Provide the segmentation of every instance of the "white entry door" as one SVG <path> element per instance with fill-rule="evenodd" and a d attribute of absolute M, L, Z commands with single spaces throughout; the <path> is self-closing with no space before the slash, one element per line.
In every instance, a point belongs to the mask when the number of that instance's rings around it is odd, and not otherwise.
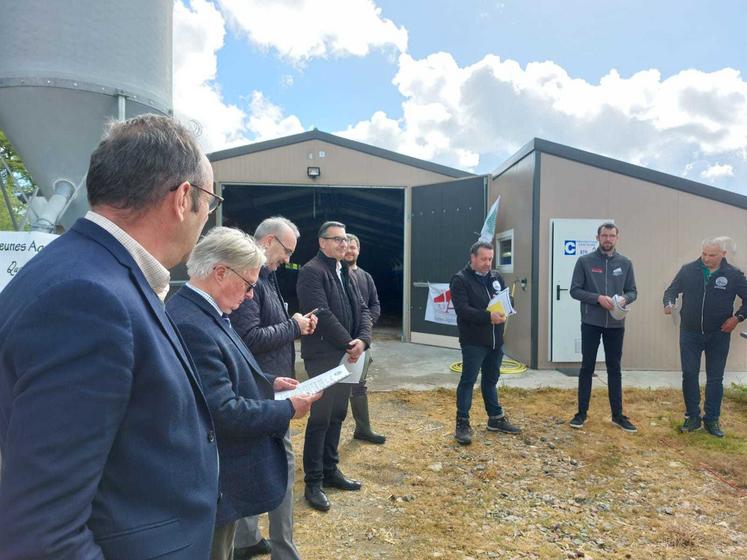
<path fill-rule="evenodd" d="M 603 223 L 613 221 L 608 219 L 551 219 L 550 236 L 550 332 L 549 357 L 550 362 L 582 362 L 579 302 L 571 298 L 569 292 L 573 270 L 578 257 L 595 250 L 598 244 L 596 240 L 597 228 Z M 604 352 L 601 342 L 596 361 L 604 361 Z"/>

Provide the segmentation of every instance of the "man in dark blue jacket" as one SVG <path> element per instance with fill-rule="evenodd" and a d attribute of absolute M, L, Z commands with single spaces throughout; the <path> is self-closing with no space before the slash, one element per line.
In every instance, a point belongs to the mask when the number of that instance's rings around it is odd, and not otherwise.
<path fill-rule="evenodd" d="M 261 268 L 258 282 L 254 289 L 254 297 L 247 299 L 230 316 L 235 330 L 248 346 L 263 371 L 270 374 L 295 378 L 295 352 L 294 339 L 313 333 L 316 323 L 316 315 L 290 315 L 280 290 L 275 271 L 280 266 L 288 262 L 296 247 L 299 234 L 297 227 L 288 219 L 281 217 L 272 217 L 263 220 L 255 230 L 254 237 L 266 257 L 266 262 Z M 296 560 L 300 558 L 298 551 L 293 542 L 293 488 L 295 469 L 295 459 L 289 431 L 284 435 L 284 444 L 288 461 L 288 483 L 286 495 L 280 505 L 268 514 L 271 546 L 260 534 L 257 515 L 239 520 L 236 531 L 234 560 L 244 560 L 260 554 L 271 552 L 273 560 Z"/>
<path fill-rule="evenodd" d="M 726 261 L 726 246 L 730 239 L 722 237 L 703 241 L 701 257 L 681 268 L 663 295 L 664 313 L 671 314 L 678 296 L 682 294 L 680 334 L 680 349 L 683 378 L 682 383 L 683 396 L 686 410 L 684 423 L 679 430 L 690 433 L 700 428 L 703 423 L 707 431 L 717 437 L 724 437 L 719 423 L 721 403 L 723 395 L 723 376 L 729 350 L 731 334 L 739 322 L 744 321 L 747 301 L 747 281 L 743 272 Z M 706 380 L 704 409 L 705 413 L 701 421 L 699 376 L 702 353 L 706 355 Z M 734 313 L 734 302 L 737 295 L 741 300 L 742 306 Z"/>
<path fill-rule="evenodd" d="M 624 335 L 624 318 L 616 319 L 609 314 L 616 306 L 615 296 L 618 308 L 625 308 L 638 298 L 632 262 L 615 250 L 620 231 L 614 223 L 605 223 L 598 227 L 597 238 L 599 245 L 595 251 L 579 257 L 574 268 L 570 289 L 571 297 L 580 301 L 581 325 L 582 363 L 579 373 L 578 392 L 578 411 L 570 422 L 571 427 L 579 429 L 585 424 L 591 396 L 592 382 L 600 339 L 604 346 L 608 380 L 608 392 L 612 423 L 627 432 L 634 433 L 637 429 L 623 412 L 621 363 Z"/>
<path fill-rule="evenodd" d="M 171 118 L 145 115 L 114 124 L 92 155 L 86 181 L 91 211 L 29 262 L 0 294 L 0 451 L 3 461 L 0 482 L 0 556 L 3 560 L 26 559 L 191 560 L 209 555 L 218 495 L 218 464 L 213 423 L 194 366 L 162 304 L 169 287 L 169 269 L 186 259 L 210 213 L 221 201 L 213 192 L 212 169 L 192 134 Z"/>
<path fill-rule="evenodd" d="M 487 429 L 516 435 L 522 431 L 509 422 L 499 401 L 497 387 L 503 354 L 503 335 L 506 318 L 505 314 L 487 309 L 491 299 L 506 287 L 502 276 L 491 268 L 495 251 L 490 243 L 478 241 L 470 248 L 470 261 L 466 267 L 453 276 L 450 284 L 451 300 L 456 313 L 462 357 L 462 370 L 456 397 L 457 408 L 455 438 L 463 446 L 471 443 L 472 431 L 469 420 L 474 384 L 481 370 L 481 391 L 488 418 Z"/>
<path fill-rule="evenodd" d="M 297 286 L 300 310 L 306 314 L 316 310 L 318 321 L 314 334 L 301 338 L 302 354 L 308 376 L 313 377 L 338 366 L 347 353 L 349 361 L 358 360 L 371 343 L 371 325 L 369 312 L 361 297 L 355 282 L 349 275 L 348 269 L 341 264 L 348 241 L 344 224 L 337 222 L 324 222 L 318 233 L 320 252 L 300 269 Z M 341 427 L 346 416 L 351 389 L 351 384 L 338 383 L 325 390 L 323 397 L 313 406 L 307 425 L 304 444 L 305 498 L 312 507 L 321 511 L 328 511 L 331 505 L 321 485 L 351 491 L 361 490 L 361 483 L 346 477 L 338 468 L 339 458 L 338 449 Z"/>
<path fill-rule="evenodd" d="M 215 423 L 220 459 L 220 485 L 222 496 L 218 506 L 210 560 L 229 560 L 233 555 L 235 524 L 239 518 L 274 510 L 287 494 L 287 458 L 283 441 L 291 418 L 302 418 L 318 396 L 298 396 L 280 400 L 274 400 L 274 392 L 295 388 L 299 382 L 291 378 L 274 376 L 264 373 L 231 325 L 228 315 L 237 308 L 245 298 L 251 298 L 264 256 L 251 237 L 237 229 L 218 227 L 212 229 L 197 245 L 187 263 L 190 281 L 170 299 L 167 306 L 196 364 Z"/>

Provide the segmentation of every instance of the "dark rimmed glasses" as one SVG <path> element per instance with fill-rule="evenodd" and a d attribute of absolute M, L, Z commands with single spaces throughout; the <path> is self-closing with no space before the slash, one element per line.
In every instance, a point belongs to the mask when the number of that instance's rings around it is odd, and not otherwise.
<path fill-rule="evenodd" d="M 256 283 L 252 283 L 247 280 L 240 274 L 237 271 L 230 267 L 226 266 L 225 268 L 229 270 L 238 276 L 246 285 L 246 294 L 252 293 L 255 287 L 256 287 Z"/>
<path fill-rule="evenodd" d="M 223 203 L 224 199 L 220 196 L 197 185 L 191 182 L 188 182 L 191 186 L 207 194 L 211 197 L 208 203 L 208 213 L 211 214 Z M 169 189 L 169 193 L 177 190 L 182 183 Z"/>
<path fill-rule="evenodd" d="M 285 246 L 283 242 L 276 236 L 273 236 L 273 239 L 279 243 L 283 249 L 287 257 L 289 258 L 293 255 L 294 251 Z"/>
<path fill-rule="evenodd" d="M 321 236 L 322 239 L 331 240 L 335 242 L 335 243 L 339 245 L 344 244 L 349 242 L 348 238 L 346 237 L 334 236 L 333 237 Z"/>

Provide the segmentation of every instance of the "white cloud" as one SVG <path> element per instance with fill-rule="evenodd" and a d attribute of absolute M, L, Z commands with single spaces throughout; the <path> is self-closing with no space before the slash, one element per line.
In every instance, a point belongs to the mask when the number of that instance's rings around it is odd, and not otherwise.
<path fill-rule="evenodd" d="M 246 34 L 251 42 L 261 48 L 275 50 L 284 58 L 296 63 L 303 63 L 313 58 L 352 56 L 365 56 L 373 49 L 393 48 L 400 52 L 407 51 L 407 30 L 403 27 L 398 27 L 389 19 L 382 17 L 382 12 L 372 0 L 275 0 L 270 2 L 266 0 L 218 0 L 223 13 L 237 29 Z"/>
<path fill-rule="evenodd" d="M 173 99 L 175 116 L 184 122 L 195 122 L 200 132 L 199 141 L 207 152 L 248 142 L 245 132 L 247 114 L 238 106 L 224 102 L 219 85 L 216 81 L 217 63 L 217 52 L 223 47 L 225 32 L 224 19 L 214 5 L 204 0 L 191 0 L 189 7 L 177 0 L 174 5 L 173 59 L 174 69 Z"/>
<path fill-rule="evenodd" d="M 732 165 L 726 164 L 715 164 L 710 166 L 700 174 L 702 178 L 711 181 L 734 176 L 734 170 Z"/>
<path fill-rule="evenodd" d="M 285 117 L 281 108 L 271 102 L 259 91 L 253 91 L 250 106 L 250 115 L 247 126 L 250 131 L 254 134 L 254 141 L 260 141 L 267 140 L 299 133 L 305 131 L 299 119 L 294 115 Z"/>
<path fill-rule="evenodd" d="M 522 68 L 517 62 L 489 55 L 472 65 L 460 67 L 449 53 L 435 53 L 421 60 L 402 53 L 393 83 L 404 98 L 401 117 L 393 119 L 380 111 L 340 132 L 344 136 L 457 167 L 477 169 L 481 159 L 500 160 L 534 137 L 541 137 L 671 173 L 698 176 L 728 188 L 745 191 L 747 186 L 737 186 L 735 177 L 747 176 L 747 84 L 738 71 L 728 68 L 714 72 L 687 70 L 664 79 L 656 69 L 641 71 L 629 77 L 621 77 L 614 68 L 596 84 L 572 77 L 561 67 L 550 61 L 531 63 Z"/>
<path fill-rule="evenodd" d="M 216 80 L 218 51 L 222 48 L 226 31 L 224 18 L 212 3 L 205 0 L 191 0 L 188 6 L 177 0 L 174 5 L 174 116 L 187 123 L 193 123 L 199 132 L 199 140 L 205 150 L 209 152 L 251 142 L 265 140 L 304 131 L 301 121 L 294 115 L 286 116 L 280 108 L 272 103 L 261 92 L 253 91 L 247 108 L 243 108 L 234 104 L 226 103 Z M 286 82 L 289 86 L 293 83 L 291 77 Z"/>

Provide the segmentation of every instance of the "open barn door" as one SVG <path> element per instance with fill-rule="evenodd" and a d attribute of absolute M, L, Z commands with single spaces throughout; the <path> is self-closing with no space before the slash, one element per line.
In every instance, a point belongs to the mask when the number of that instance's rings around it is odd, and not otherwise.
<path fill-rule="evenodd" d="M 410 287 L 410 338 L 411 342 L 458 348 L 457 326 L 429 321 L 425 317 L 429 294 L 428 285 L 436 283 L 448 284 L 453 274 L 465 266 L 470 246 L 477 240 L 486 214 L 486 177 L 478 176 L 452 181 L 411 187 L 412 197 L 412 209 L 410 217 L 411 246 L 410 257 L 411 282 Z M 448 306 L 448 295 L 441 294 L 439 304 Z"/>

